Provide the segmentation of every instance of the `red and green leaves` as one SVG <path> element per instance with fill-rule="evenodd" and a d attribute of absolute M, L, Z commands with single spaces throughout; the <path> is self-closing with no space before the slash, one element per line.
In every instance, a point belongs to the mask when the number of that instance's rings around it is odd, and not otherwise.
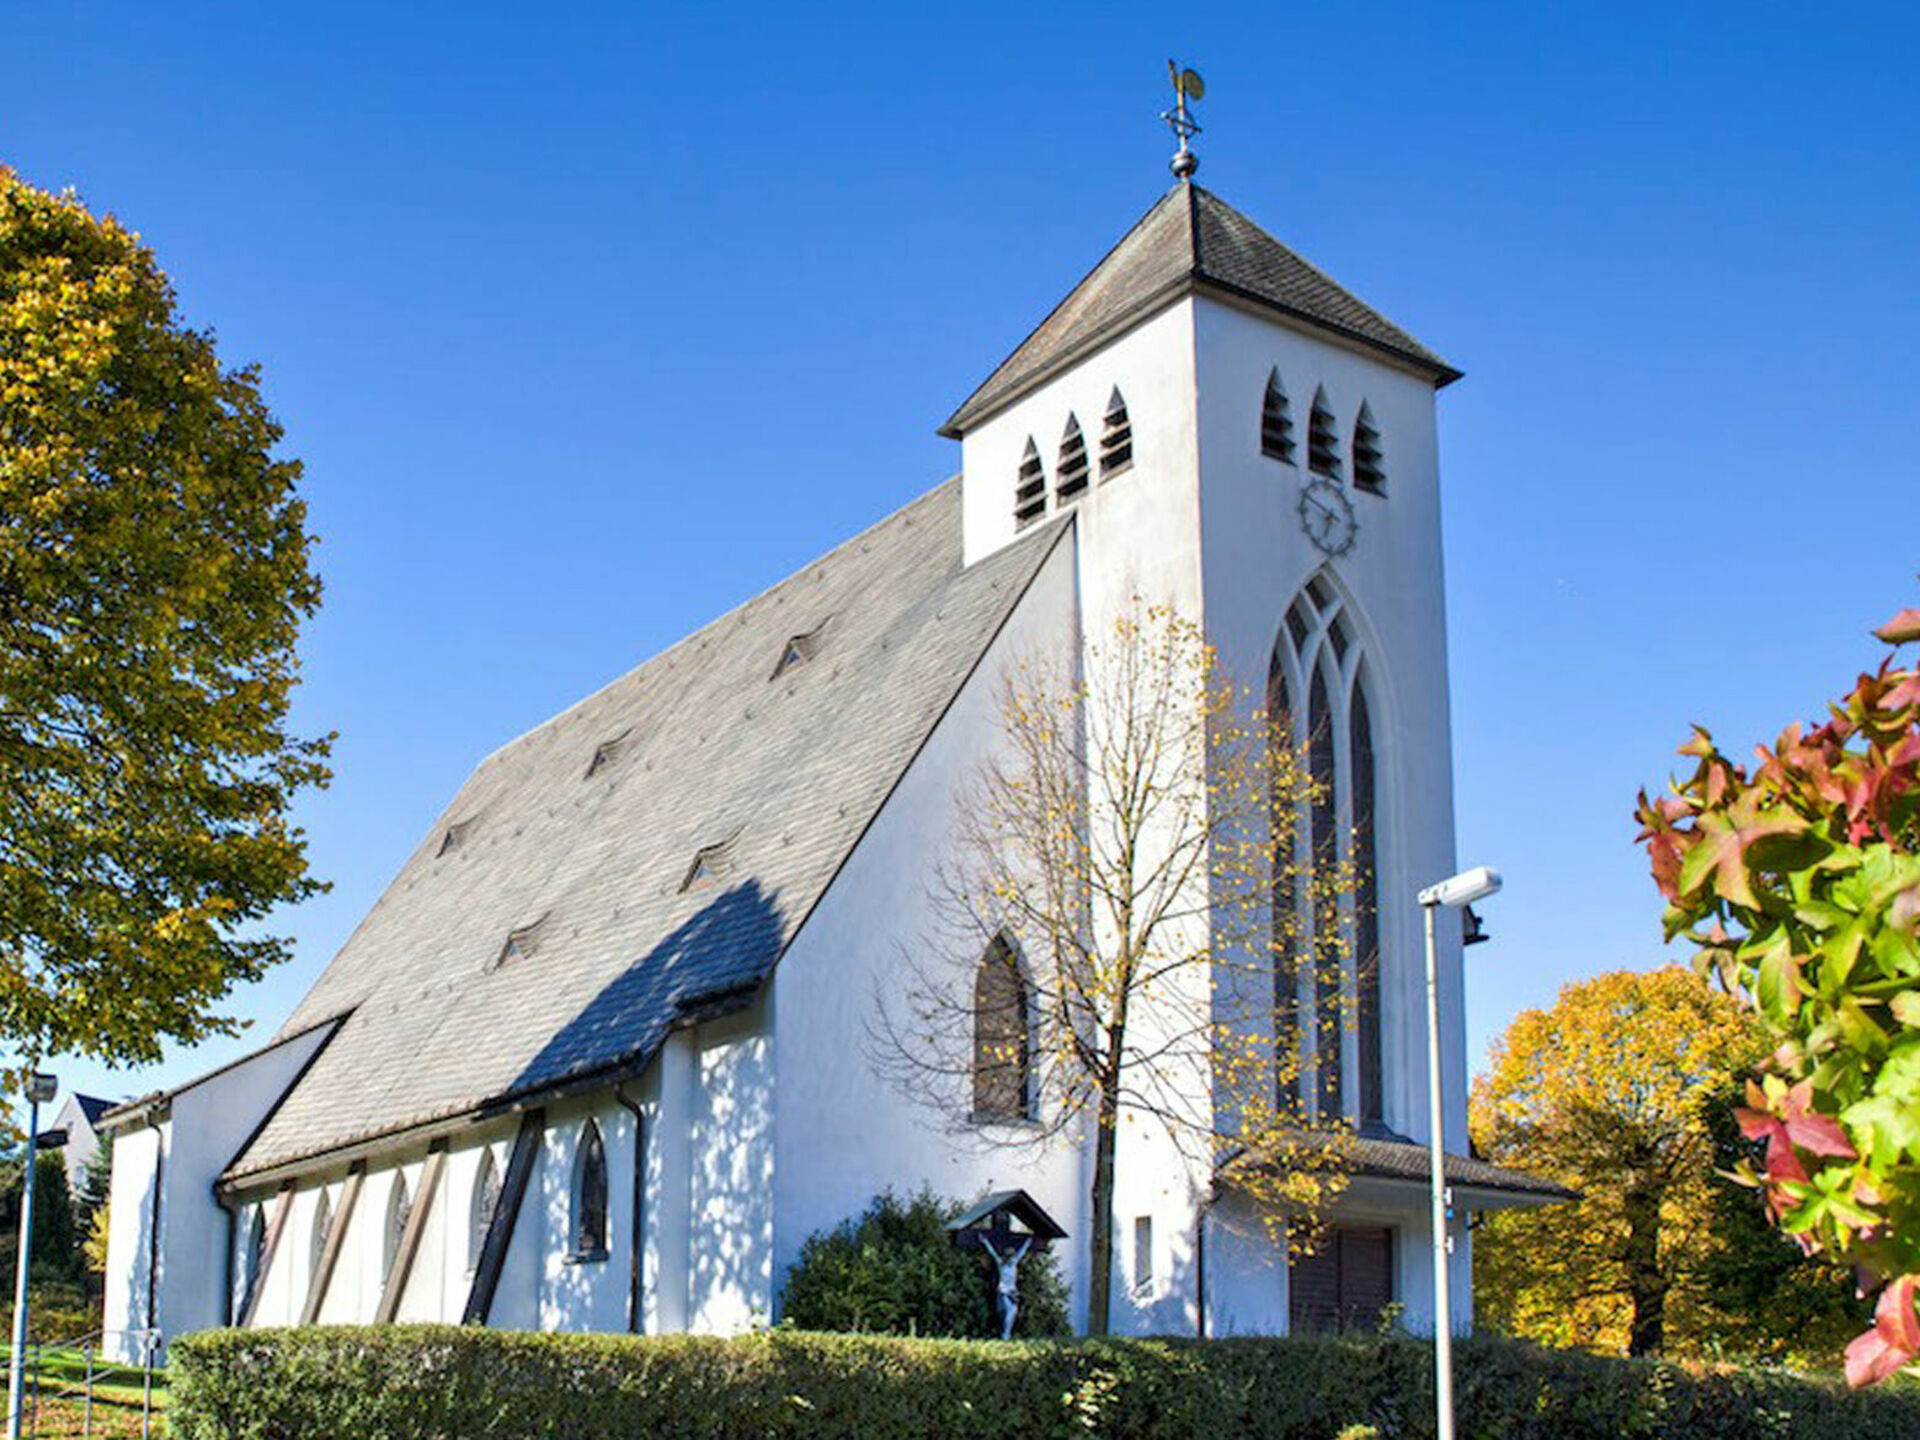
<path fill-rule="evenodd" d="M 1679 752 L 1696 761 L 1693 773 L 1659 798 L 1640 794 L 1636 812 L 1655 882 L 1668 902 L 1665 931 L 1693 942 L 1699 963 L 1745 997 L 1772 1036 L 1775 1050 L 1739 1117 L 1743 1132 L 1766 1145 L 1761 1184 L 1777 1223 L 1807 1247 L 1844 1256 L 1882 1288 L 1875 1327 L 1848 1348 L 1849 1382 L 1869 1385 L 1920 1358 L 1920 1318 L 1914 1310 L 1920 1250 L 1920 672 L 1889 655 L 1811 726 L 1789 725 L 1749 773 L 1729 760 L 1699 726 Z M 1874 633 L 1892 646 L 1920 640 L 1920 608 L 1908 608 Z"/>

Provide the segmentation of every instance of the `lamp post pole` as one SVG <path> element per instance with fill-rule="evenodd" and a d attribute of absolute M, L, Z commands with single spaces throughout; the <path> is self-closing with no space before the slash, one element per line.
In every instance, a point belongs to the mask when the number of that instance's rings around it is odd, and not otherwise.
<path fill-rule="evenodd" d="M 8 1400 L 7 1440 L 20 1440 L 24 1402 L 24 1370 L 28 1329 L 28 1281 L 34 1217 L 34 1202 L 40 1105 L 57 1093 L 57 1082 L 54 1076 L 37 1072 L 29 1074 L 26 1090 L 29 1106 L 16 1267 L 14 1308 Z"/>
<path fill-rule="evenodd" d="M 1436 902 L 1424 902 L 1429 1113 L 1429 1146 L 1432 1253 L 1435 1314 L 1435 1348 L 1437 1440 L 1454 1440 L 1449 1255 L 1451 1238 L 1447 1231 L 1447 1189 L 1444 1178 L 1443 1115 L 1436 940 Z"/>
<path fill-rule="evenodd" d="M 1444 1178 L 1444 1122 L 1436 919 L 1438 909 L 1458 909 L 1499 890 L 1502 878 L 1488 867 L 1477 867 L 1422 890 L 1417 897 L 1424 916 L 1429 1118 L 1430 1216 L 1434 1294 L 1436 1440 L 1454 1440 L 1450 1273 L 1451 1238 L 1448 1228 L 1449 1191 Z"/>

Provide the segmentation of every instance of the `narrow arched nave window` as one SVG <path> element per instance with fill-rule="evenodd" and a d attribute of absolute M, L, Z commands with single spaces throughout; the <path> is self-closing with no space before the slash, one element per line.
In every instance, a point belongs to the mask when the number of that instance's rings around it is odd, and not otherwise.
<path fill-rule="evenodd" d="M 1029 988 L 1017 949 L 1003 937 L 995 937 L 977 967 L 974 986 L 973 1115 L 976 1120 L 1002 1121 L 1029 1119 L 1032 1105 L 1032 1056 Z"/>
<path fill-rule="evenodd" d="M 606 1153 L 600 1130 L 596 1122 L 590 1119 L 586 1123 L 576 1152 L 572 1193 L 571 1249 L 574 1258 L 600 1258 L 608 1251 L 608 1175 Z"/>

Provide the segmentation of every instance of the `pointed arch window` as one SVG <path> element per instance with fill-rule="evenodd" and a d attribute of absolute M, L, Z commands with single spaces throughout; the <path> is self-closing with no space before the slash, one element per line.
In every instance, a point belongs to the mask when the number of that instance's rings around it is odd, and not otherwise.
<path fill-rule="evenodd" d="M 323 1187 L 318 1195 L 310 1237 L 309 1268 L 309 1278 L 318 1275 L 333 1224 L 331 1199 Z"/>
<path fill-rule="evenodd" d="M 1273 745 L 1286 745 L 1300 761 L 1276 773 L 1270 807 L 1275 836 L 1271 893 L 1276 1035 L 1285 1066 L 1280 1100 L 1328 1123 L 1351 1119 L 1376 1132 L 1384 1124 L 1378 815 L 1380 810 L 1373 704 L 1367 689 L 1366 656 L 1346 600 L 1325 573 L 1314 576 L 1289 606 L 1276 637 L 1267 688 Z M 1289 700 L 1304 690 L 1305 704 L 1298 714 Z M 1297 772 L 1304 767 L 1308 784 L 1303 801 Z M 1352 1064 L 1347 1064 L 1348 1036 L 1353 1035 Z"/>
<path fill-rule="evenodd" d="M 1004 937 L 996 937 L 981 959 L 975 974 L 974 995 L 973 1114 L 977 1121 L 1024 1120 L 1030 1118 L 1032 1102 L 1032 1058 L 1029 987 L 1017 949 Z"/>
<path fill-rule="evenodd" d="M 411 1196 L 404 1173 L 396 1171 L 389 1197 L 386 1228 L 383 1240 L 382 1275 L 390 1276 L 401 1250 L 402 1242 L 411 1213 Z"/>
<path fill-rule="evenodd" d="M 1289 398 L 1276 368 L 1270 372 L 1263 401 L 1261 420 L 1261 454 L 1288 464 L 1296 463 L 1296 438 Z"/>
<path fill-rule="evenodd" d="M 1056 503 L 1065 503 L 1075 499 L 1088 488 L 1089 462 L 1086 443 L 1076 417 L 1070 414 L 1064 431 L 1056 468 L 1055 483 Z"/>
<path fill-rule="evenodd" d="M 1314 473 L 1337 479 L 1341 474 L 1340 442 L 1336 420 L 1326 398 L 1324 388 L 1316 391 L 1310 412 L 1308 444 L 1309 448 L 1309 469 Z"/>
<path fill-rule="evenodd" d="M 1352 449 L 1354 482 L 1357 489 L 1384 496 L 1386 488 L 1386 474 L 1384 448 L 1369 405 L 1363 402 L 1356 422 Z"/>
<path fill-rule="evenodd" d="M 1363 683 L 1355 682 L 1349 709 L 1349 751 L 1353 860 L 1355 883 L 1353 963 L 1355 975 L 1359 1118 L 1363 1128 L 1378 1129 L 1384 1124 L 1380 973 L 1378 861 L 1376 830 L 1375 768 L 1371 715 Z"/>
<path fill-rule="evenodd" d="M 1133 458 L 1133 439 L 1127 407 L 1117 386 L 1112 392 L 1104 418 L 1099 461 L 1100 478 L 1103 482 L 1131 469 Z"/>
<path fill-rule="evenodd" d="M 1017 470 L 1014 509 L 1016 529 L 1023 528 L 1043 516 L 1046 506 L 1046 484 L 1042 462 L 1034 440 L 1029 436 Z"/>
<path fill-rule="evenodd" d="M 482 1150 L 470 1201 L 468 1260 L 468 1272 L 475 1272 L 478 1268 L 501 1197 L 501 1180 L 491 1147 Z"/>
<path fill-rule="evenodd" d="M 1299 1086 L 1297 1059 L 1299 1054 L 1298 891 L 1295 863 L 1299 827 L 1291 760 L 1275 757 L 1270 769 L 1269 816 L 1273 834 L 1273 867 L 1270 892 L 1276 1045 L 1279 1067 L 1279 1104 L 1288 1111 L 1297 1111 Z M 1294 743 L 1292 709 L 1281 651 L 1277 645 L 1271 661 L 1267 695 L 1267 720 L 1270 746 L 1292 754 Z"/>
<path fill-rule="evenodd" d="M 571 1214 L 571 1258 L 578 1260 L 602 1259 L 608 1254 L 608 1174 L 605 1147 L 597 1122 L 589 1118 L 584 1127 L 576 1151 L 573 1176 Z"/>
<path fill-rule="evenodd" d="M 241 1304 L 245 1304 L 257 1291 L 260 1282 L 266 1242 L 266 1220 L 263 1206 L 254 1205 L 248 1226 L 242 1258 L 241 1289 Z"/>

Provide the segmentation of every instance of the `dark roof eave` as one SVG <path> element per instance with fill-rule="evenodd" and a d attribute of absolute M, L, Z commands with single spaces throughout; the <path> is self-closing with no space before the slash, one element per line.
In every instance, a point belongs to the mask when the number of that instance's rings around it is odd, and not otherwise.
<path fill-rule="evenodd" d="M 969 397 L 936 432 L 943 438 L 959 440 L 968 431 L 1040 388 L 1049 380 L 1156 315 L 1173 302 L 1192 294 L 1212 291 L 1386 357 L 1428 378 L 1437 391 L 1464 377 L 1464 372 L 1435 357 L 1388 343 L 1196 270 L 1191 270 L 1116 315 L 1046 363 L 996 386 L 991 379 Z"/>

